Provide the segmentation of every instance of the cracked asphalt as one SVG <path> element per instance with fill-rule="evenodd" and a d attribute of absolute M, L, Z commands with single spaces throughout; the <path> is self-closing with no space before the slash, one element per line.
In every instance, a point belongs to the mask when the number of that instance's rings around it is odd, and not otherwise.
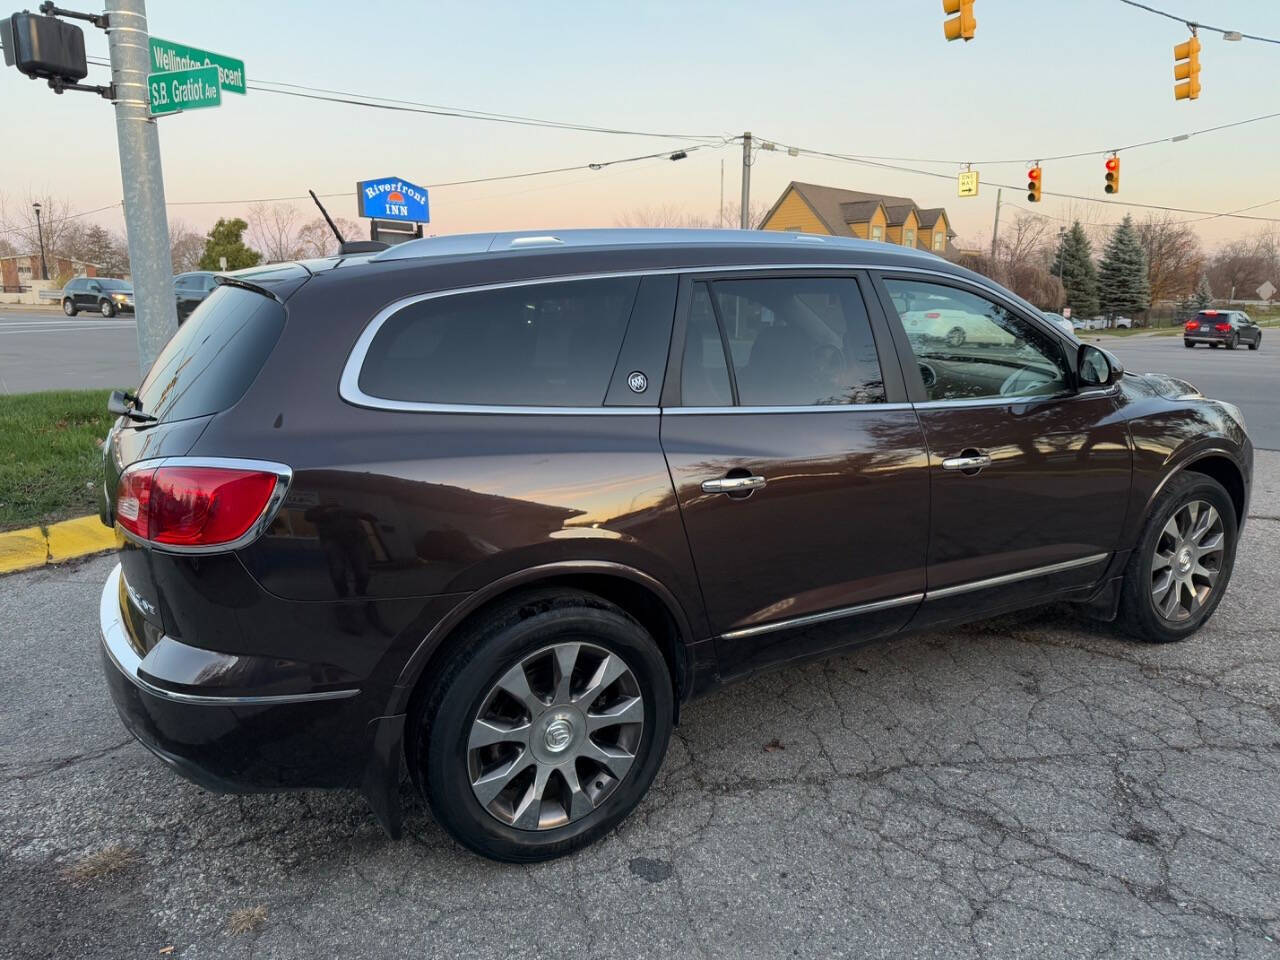
<path fill-rule="evenodd" d="M 112 560 L 106 558 L 0 579 L 0 782 L 0 957 L 470 957 L 1133 957 L 1280 957 L 1280 453 L 1259 452 L 1254 500 L 1230 590 L 1210 625 L 1187 643 L 1156 647 L 1131 642 L 1056 607 L 869 647 L 833 659 L 769 673 L 689 706 L 652 793 L 620 830 L 575 857 L 517 868 L 480 860 L 449 841 L 410 792 L 406 839 L 389 842 L 354 793 L 216 796 L 180 780 L 126 736 L 108 700 L 97 653 L 96 604 Z M 103 860 L 116 868 L 85 877 Z"/>

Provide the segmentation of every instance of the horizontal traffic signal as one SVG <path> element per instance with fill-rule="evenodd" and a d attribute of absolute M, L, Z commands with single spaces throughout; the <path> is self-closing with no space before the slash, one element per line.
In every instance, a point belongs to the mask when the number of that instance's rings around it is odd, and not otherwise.
<path fill-rule="evenodd" d="M 1117 193 L 1119 189 L 1120 179 L 1120 158 L 1116 156 L 1107 157 L 1105 164 L 1105 192 L 1109 194 Z"/>
<path fill-rule="evenodd" d="M 1174 47 L 1175 64 L 1174 69 L 1175 85 L 1175 100 L 1197 99 L 1201 90 L 1199 79 L 1200 69 L 1199 54 L 1202 48 L 1198 37 L 1193 35 L 1189 40 Z"/>
<path fill-rule="evenodd" d="M 974 0 L 942 0 L 943 11 L 950 17 L 944 23 L 944 35 L 948 41 L 960 39 L 968 41 L 974 38 L 976 27 L 976 21 L 973 11 Z"/>
<path fill-rule="evenodd" d="M 1041 202 L 1042 178 L 1042 172 L 1041 167 L 1037 164 L 1028 171 L 1027 199 L 1031 202 Z"/>

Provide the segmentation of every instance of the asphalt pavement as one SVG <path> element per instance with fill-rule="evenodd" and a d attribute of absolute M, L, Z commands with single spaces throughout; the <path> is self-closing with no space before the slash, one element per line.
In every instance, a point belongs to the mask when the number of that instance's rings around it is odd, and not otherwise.
<path fill-rule="evenodd" d="M 48 310 L 26 310 L 0 304 L 0 395 L 48 390 L 134 387 L 139 381 L 136 326 L 133 316 L 123 315 L 110 319 L 82 313 L 73 318 Z"/>
<path fill-rule="evenodd" d="M 125 734 L 101 678 L 96 620 L 99 591 L 114 560 L 105 558 L 0 578 L 0 958 L 554 957 L 1149 958 L 1275 958 L 1280 952 L 1280 566 L 1280 453 L 1263 453 L 1232 584 L 1211 623 L 1188 642 L 1160 647 L 1136 643 L 1056 607 L 871 646 L 822 662 L 774 671 L 690 705 L 651 793 L 629 820 L 598 844 L 562 861 L 523 867 L 494 864 L 463 851 L 442 832 L 406 785 L 407 836 L 386 840 L 358 796 L 343 792 L 237 796 L 211 794 L 180 779 Z"/>

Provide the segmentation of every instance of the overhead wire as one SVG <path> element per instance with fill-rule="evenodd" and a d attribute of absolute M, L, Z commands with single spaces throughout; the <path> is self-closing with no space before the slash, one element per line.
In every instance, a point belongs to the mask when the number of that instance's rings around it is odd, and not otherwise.
<path fill-rule="evenodd" d="M 1280 44 L 1280 39 L 1272 38 L 1214 26 L 1156 8 L 1136 0 L 1118 0 L 1126 5 L 1182 23 L 1189 27 L 1221 34 L 1225 37 L 1227 34 L 1237 35 L 1241 38 L 1274 44 Z"/>

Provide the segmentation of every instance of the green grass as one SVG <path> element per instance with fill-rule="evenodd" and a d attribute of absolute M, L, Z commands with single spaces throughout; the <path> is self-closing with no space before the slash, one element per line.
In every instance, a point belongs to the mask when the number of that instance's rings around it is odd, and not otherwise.
<path fill-rule="evenodd" d="M 115 418 L 106 411 L 109 390 L 85 390 L 0 396 L 0 530 L 28 527 L 93 513 L 97 510 L 97 488 L 102 476 L 101 444 Z"/>

